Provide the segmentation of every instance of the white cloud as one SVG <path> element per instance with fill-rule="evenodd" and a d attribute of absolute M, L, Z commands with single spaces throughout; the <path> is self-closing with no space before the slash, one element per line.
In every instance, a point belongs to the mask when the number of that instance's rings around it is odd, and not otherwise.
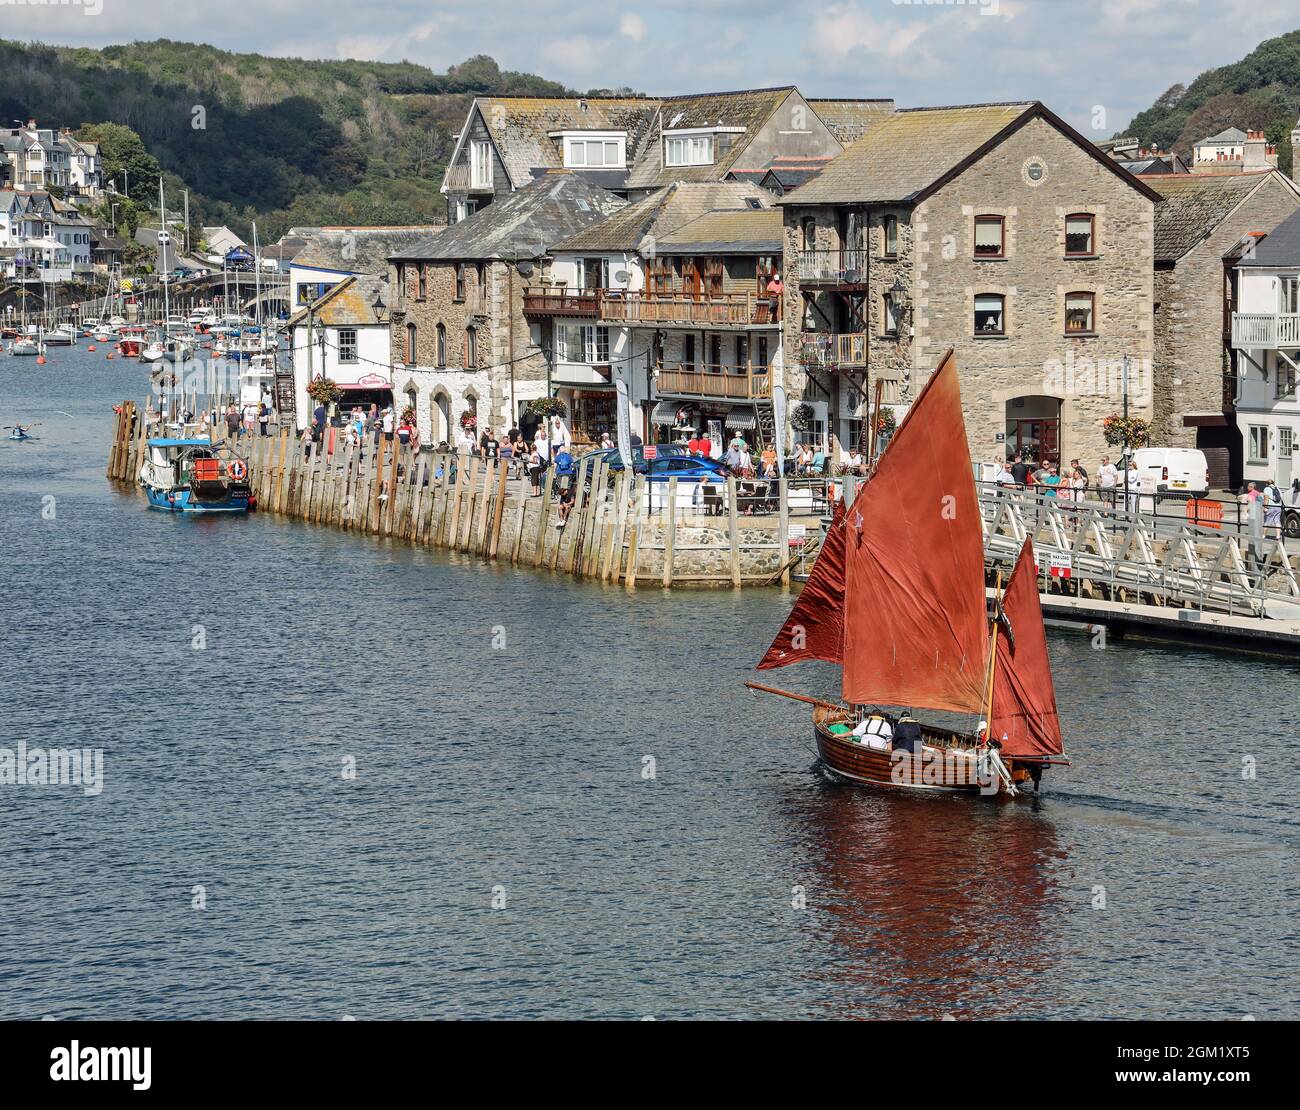
<path fill-rule="evenodd" d="M 645 21 L 639 16 L 633 13 L 626 13 L 620 18 L 618 29 L 620 35 L 638 43 L 644 38 L 646 31 Z"/>

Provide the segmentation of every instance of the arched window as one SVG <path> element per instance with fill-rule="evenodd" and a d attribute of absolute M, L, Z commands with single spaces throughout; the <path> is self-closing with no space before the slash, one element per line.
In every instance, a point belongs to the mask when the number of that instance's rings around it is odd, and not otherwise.
<path fill-rule="evenodd" d="M 418 338 L 417 327 L 415 323 L 408 323 L 406 329 L 406 343 L 405 360 L 408 365 L 415 365 L 417 361 L 417 340 Z"/>
<path fill-rule="evenodd" d="M 446 367 L 446 328 L 440 321 L 436 327 L 436 367 L 441 369 Z"/>
<path fill-rule="evenodd" d="M 478 363 L 477 338 L 477 331 L 474 326 L 466 327 L 464 347 L 464 365 L 466 369 L 476 368 Z"/>

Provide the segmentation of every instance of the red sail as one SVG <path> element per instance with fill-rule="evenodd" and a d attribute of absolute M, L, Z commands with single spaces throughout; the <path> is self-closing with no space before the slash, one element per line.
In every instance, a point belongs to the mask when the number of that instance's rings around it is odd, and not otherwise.
<path fill-rule="evenodd" d="M 857 501 L 846 509 L 846 605 L 844 643 L 843 694 L 845 701 L 979 713 L 987 679 L 988 641 L 981 520 L 964 425 L 956 366 L 950 351 L 922 390 Z"/>
<path fill-rule="evenodd" d="M 1004 756 L 1045 756 L 1063 753 L 1063 745 L 1045 636 L 1032 543 L 1027 538 L 1001 600 L 1006 623 L 998 632 L 990 736 L 1002 740 Z"/>
<path fill-rule="evenodd" d="M 840 664 L 843 657 L 843 618 L 845 585 L 844 570 L 845 548 L 842 502 L 836 502 L 832 522 L 809 577 L 785 623 L 758 665 L 758 669 L 770 669 L 808 660 L 819 660 Z"/>

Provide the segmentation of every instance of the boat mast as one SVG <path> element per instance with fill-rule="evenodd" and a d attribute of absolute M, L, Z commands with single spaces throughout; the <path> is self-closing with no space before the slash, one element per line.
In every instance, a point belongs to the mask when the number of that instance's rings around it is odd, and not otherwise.
<path fill-rule="evenodd" d="M 990 654 L 987 682 L 987 690 L 985 698 L 984 733 L 981 743 L 987 745 L 991 736 L 992 724 L 992 707 L 996 665 L 996 658 L 999 628 L 998 610 L 1001 600 L 1001 584 L 1002 572 L 998 569 L 994 595 L 995 607 L 991 623 Z"/>

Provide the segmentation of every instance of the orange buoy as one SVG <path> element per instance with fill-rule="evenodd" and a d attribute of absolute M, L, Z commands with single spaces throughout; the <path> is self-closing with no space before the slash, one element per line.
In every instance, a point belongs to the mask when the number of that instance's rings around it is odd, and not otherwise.
<path fill-rule="evenodd" d="M 37 355 L 36 362 L 37 365 L 43 365 L 46 363 L 46 359 L 44 355 Z"/>
<path fill-rule="evenodd" d="M 114 354 L 110 351 L 106 356 L 106 358 L 110 360 L 114 358 Z"/>
<path fill-rule="evenodd" d="M 88 351 L 93 352 L 97 349 L 96 348 L 94 344 L 88 346 Z"/>

